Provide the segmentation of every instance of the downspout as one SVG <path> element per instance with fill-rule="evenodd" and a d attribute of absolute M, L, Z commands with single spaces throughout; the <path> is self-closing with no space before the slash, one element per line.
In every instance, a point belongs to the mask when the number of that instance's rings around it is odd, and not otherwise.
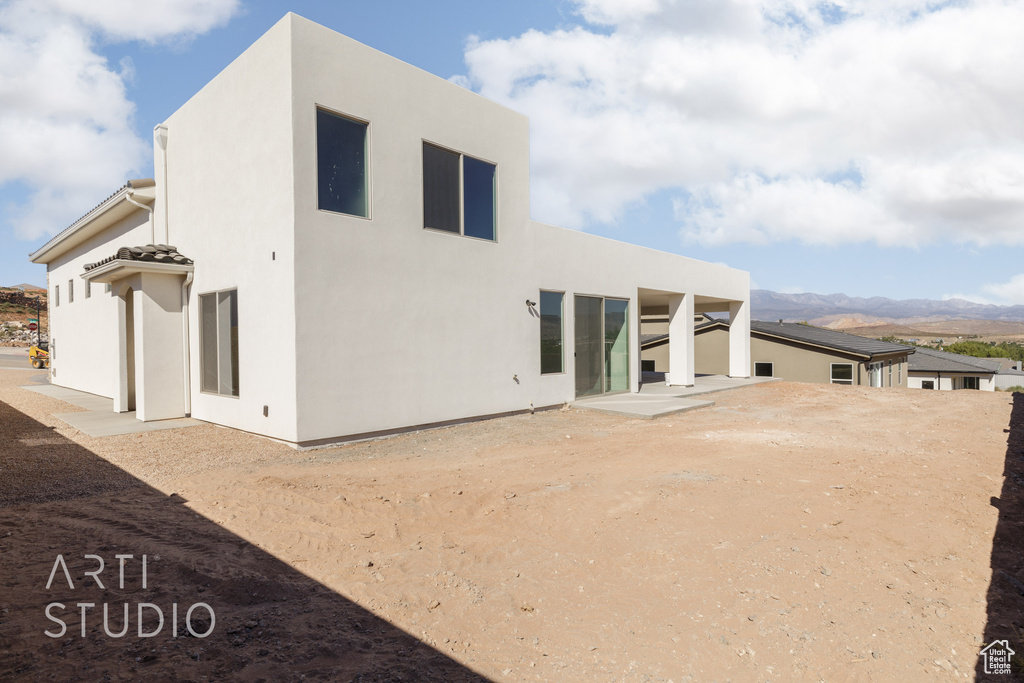
<path fill-rule="evenodd" d="M 162 152 L 161 157 L 162 177 L 161 175 L 162 195 L 162 207 L 164 235 L 164 244 L 171 244 L 171 239 L 169 235 L 169 213 L 167 200 L 168 198 L 168 180 L 167 173 L 168 169 L 167 154 L 167 149 L 168 131 L 167 126 L 162 123 L 154 127 L 154 137 Z"/>
<path fill-rule="evenodd" d="M 189 271 L 182 285 L 183 344 L 184 374 L 184 409 L 185 417 L 191 417 L 190 369 L 189 324 L 188 288 L 193 281 L 194 271 Z"/>
<path fill-rule="evenodd" d="M 149 213 L 149 222 L 151 230 L 151 244 L 155 243 L 155 228 L 153 212 L 153 208 L 147 205 L 145 205 L 133 199 L 134 188 L 133 187 L 131 181 L 129 181 L 127 187 L 127 192 L 125 196 L 126 201 L 136 206 L 145 210 Z"/>

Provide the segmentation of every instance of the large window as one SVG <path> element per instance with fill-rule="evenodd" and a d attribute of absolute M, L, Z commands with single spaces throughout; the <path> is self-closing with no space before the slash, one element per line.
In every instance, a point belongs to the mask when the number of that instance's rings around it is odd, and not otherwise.
<path fill-rule="evenodd" d="M 853 385 L 853 364 L 831 364 L 831 383 L 836 384 Z"/>
<path fill-rule="evenodd" d="M 541 291 L 539 296 L 540 314 L 540 330 L 541 374 L 554 374 L 564 372 L 563 333 L 563 313 L 564 295 L 560 292 Z"/>
<path fill-rule="evenodd" d="M 976 376 L 967 376 L 963 377 L 962 384 L 962 388 L 965 389 L 980 390 L 980 378 Z"/>
<path fill-rule="evenodd" d="M 755 377 L 774 377 L 773 370 L 773 362 L 756 362 L 754 365 L 754 373 Z"/>
<path fill-rule="evenodd" d="M 237 290 L 219 292 L 200 295 L 201 339 L 201 391 L 230 396 L 239 396 L 239 368 Z"/>
<path fill-rule="evenodd" d="M 362 217 L 369 217 L 367 158 L 367 123 L 342 116 L 317 108 L 317 159 L 318 181 L 318 209 Z"/>
<path fill-rule="evenodd" d="M 424 227 L 491 241 L 496 240 L 496 165 L 423 142 L 423 189 Z"/>

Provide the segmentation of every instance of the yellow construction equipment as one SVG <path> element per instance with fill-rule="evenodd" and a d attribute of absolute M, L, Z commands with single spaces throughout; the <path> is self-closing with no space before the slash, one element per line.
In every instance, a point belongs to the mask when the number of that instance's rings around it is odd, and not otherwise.
<path fill-rule="evenodd" d="M 49 353 L 48 342 L 42 341 L 37 344 L 32 346 L 29 351 L 29 355 L 32 366 L 37 369 L 49 368 Z"/>

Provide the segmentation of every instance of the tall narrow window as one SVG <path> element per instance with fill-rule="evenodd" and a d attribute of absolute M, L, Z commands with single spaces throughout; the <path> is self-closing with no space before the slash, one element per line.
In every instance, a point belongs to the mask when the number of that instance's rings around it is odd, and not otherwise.
<path fill-rule="evenodd" d="M 554 374 L 564 372 L 563 333 L 563 293 L 555 292 L 541 291 L 539 296 L 540 320 L 541 374 Z"/>
<path fill-rule="evenodd" d="M 496 241 L 496 165 L 438 147 L 429 143 L 423 142 L 423 179 L 424 227 L 491 241 Z"/>
<path fill-rule="evenodd" d="M 68 281 L 68 304 L 73 303 L 74 299 L 74 289 L 73 285 L 74 283 L 74 279 Z"/>
<path fill-rule="evenodd" d="M 362 217 L 369 217 L 367 158 L 367 124 L 317 108 L 317 158 L 318 180 L 318 209 Z"/>
<path fill-rule="evenodd" d="M 60 296 L 59 285 L 54 285 L 54 306 L 56 307 L 60 305 Z"/>
<path fill-rule="evenodd" d="M 459 182 L 460 168 L 460 155 L 442 149 L 425 143 L 423 149 L 424 226 L 428 228 L 460 233 L 460 214 L 459 210 L 460 196 Z"/>
<path fill-rule="evenodd" d="M 86 299 L 91 298 L 91 283 L 88 281 L 84 281 L 84 294 Z"/>
<path fill-rule="evenodd" d="M 201 340 L 201 391 L 230 396 L 239 396 L 239 370 L 237 290 L 200 295 Z"/>

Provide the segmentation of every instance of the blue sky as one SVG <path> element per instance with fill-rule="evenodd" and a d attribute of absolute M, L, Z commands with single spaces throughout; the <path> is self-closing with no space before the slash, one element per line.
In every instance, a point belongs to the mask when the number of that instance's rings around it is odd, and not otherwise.
<path fill-rule="evenodd" d="M 1024 131 L 1018 123 L 1024 92 L 1024 3 L 990 0 L 938 4 L 921 0 L 530 0 L 515 2 L 242 2 L 238 0 L 151 0 L 144 18 L 124 0 L 0 0 L 0 284 L 45 283 L 45 269 L 29 263 L 25 256 L 132 177 L 152 176 L 151 130 L 290 10 L 466 87 L 531 116 L 532 218 L 748 270 L 756 287 L 784 291 L 934 299 L 958 296 L 993 303 L 1024 303 Z"/>

